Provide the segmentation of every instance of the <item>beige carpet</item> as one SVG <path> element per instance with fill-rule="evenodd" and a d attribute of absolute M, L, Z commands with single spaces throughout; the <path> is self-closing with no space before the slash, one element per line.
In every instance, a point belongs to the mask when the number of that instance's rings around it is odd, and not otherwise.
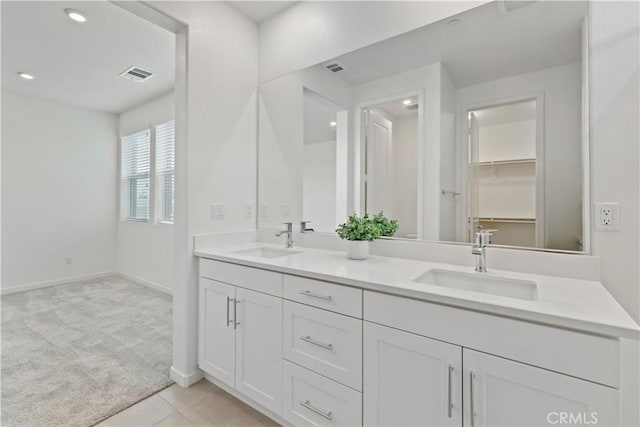
<path fill-rule="evenodd" d="M 116 276 L 52 287 L 2 296 L 1 349 L 1 426 L 91 426 L 170 384 L 169 374 L 172 352 L 172 305 L 170 296 Z"/>

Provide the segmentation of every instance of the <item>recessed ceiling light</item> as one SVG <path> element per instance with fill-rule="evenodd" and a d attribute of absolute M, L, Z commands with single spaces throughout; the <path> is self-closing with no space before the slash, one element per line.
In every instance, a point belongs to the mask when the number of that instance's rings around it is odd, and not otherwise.
<path fill-rule="evenodd" d="M 65 12 L 69 18 L 77 22 L 83 23 L 87 21 L 87 19 L 83 14 L 76 10 L 72 9 L 64 9 Z"/>
<path fill-rule="evenodd" d="M 336 127 L 337 126 L 337 122 L 336 121 L 332 121 L 328 124 L 332 127 Z"/>
<path fill-rule="evenodd" d="M 18 72 L 17 74 L 22 78 L 26 80 L 33 80 L 35 77 L 33 75 L 23 72 Z"/>
<path fill-rule="evenodd" d="M 410 99 L 407 99 L 403 100 L 403 105 L 406 105 L 404 106 L 410 105 L 412 101 Z"/>
<path fill-rule="evenodd" d="M 449 23 L 446 24 L 453 26 L 460 24 L 462 22 L 458 19 L 453 19 L 447 22 Z"/>

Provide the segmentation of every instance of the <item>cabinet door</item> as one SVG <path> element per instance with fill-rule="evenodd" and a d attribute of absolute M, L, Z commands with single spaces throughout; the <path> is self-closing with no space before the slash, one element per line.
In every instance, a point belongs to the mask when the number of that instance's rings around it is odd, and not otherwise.
<path fill-rule="evenodd" d="M 233 325 L 233 305 L 236 287 L 200 277 L 199 314 L 199 365 L 201 369 L 234 388 L 235 382 L 235 333 Z"/>
<path fill-rule="evenodd" d="M 268 409 L 280 415 L 282 402 L 282 330 L 283 302 L 280 298 L 241 288 L 237 288 L 235 313 L 236 327 L 236 389 Z"/>
<path fill-rule="evenodd" d="M 561 374 L 470 350 L 465 349 L 463 354 L 464 366 L 464 375 L 463 379 L 465 404 L 464 425 L 471 426 L 533 426 L 556 425 L 618 425 L 619 392 L 615 389 Z"/>
<path fill-rule="evenodd" d="M 462 422 L 462 349 L 457 346 L 379 325 L 364 322 L 364 368 L 363 372 L 364 406 L 364 426 L 461 426 Z"/>

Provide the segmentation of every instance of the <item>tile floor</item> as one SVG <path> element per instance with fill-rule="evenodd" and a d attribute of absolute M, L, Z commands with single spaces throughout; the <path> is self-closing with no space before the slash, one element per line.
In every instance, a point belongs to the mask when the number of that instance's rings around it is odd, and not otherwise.
<path fill-rule="evenodd" d="M 98 424 L 99 427 L 134 426 L 222 426 L 249 427 L 274 427 L 279 425 L 204 379 L 186 389 L 175 384 L 164 390 L 134 405 Z"/>

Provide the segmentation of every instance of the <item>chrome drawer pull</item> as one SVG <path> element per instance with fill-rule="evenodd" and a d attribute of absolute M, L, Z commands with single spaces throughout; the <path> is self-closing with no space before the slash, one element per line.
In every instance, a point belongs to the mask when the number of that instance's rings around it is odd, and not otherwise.
<path fill-rule="evenodd" d="M 302 406 L 321 416 L 330 421 L 334 420 L 333 419 L 333 416 L 331 411 L 327 412 L 324 412 L 312 406 L 310 401 L 308 400 L 307 400 L 303 402 L 299 402 L 301 406 Z"/>
<path fill-rule="evenodd" d="M 448 368 L 448 417 L 452 419 L 452 411 L 454 404 L 453 405 L 452 388 L 452 376 L 454 369 L 453 365 L 449 365 Z"/>
<path fill-rule="evenodd" d="M 471 427 L 475 427 L 475 417 L 476 419 L 474 396 L 474 389 L 475 373 L 472 371 L 470 371 L 470 382 L 469 386 L 470 398 L 470 421 Z"/>
<path fill-rule="evenodd" d="M 314 298 L 321 299 L 327 301 L 333 301 L 333 300 L 332 296 L 326 296 L 314 293 L 308 290 L 301 292 L 300 293 L 300 294 Z"/>
<path fill-rule="evenodd" d="M 329 350 L 333 350 L 333 345 L 331 344 L 327 344 L 317 341 L 313 339 L 309 336 L 301 336 L 300 339 L 301 340 Z"/>
<path fill-rule="evenodd" d="M 233 322 L 230 318 L 230 310 L 229 305 L 232 300 L 233 299 L 227 296 L 226 316 L 226 326 L 229 327 L 229 325 Z"/>

